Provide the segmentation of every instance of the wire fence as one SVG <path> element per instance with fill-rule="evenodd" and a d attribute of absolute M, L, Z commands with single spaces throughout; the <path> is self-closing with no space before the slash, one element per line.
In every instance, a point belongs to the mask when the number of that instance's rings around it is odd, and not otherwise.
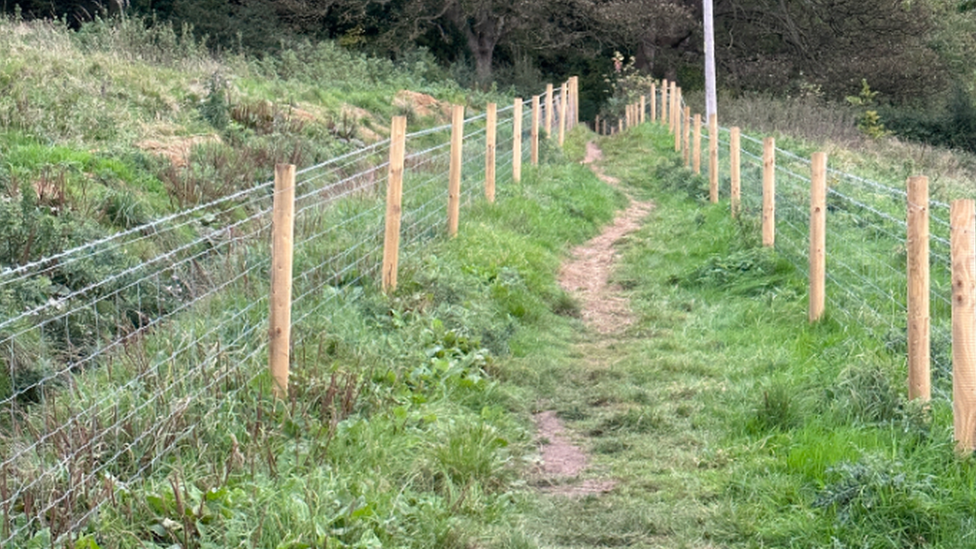
<path fill-rule="evenodd" d="M 119 504 L 119 496 L 158 472 L 195 439 L 220 402 L 247 408 L 245 393 L 258 384 L 266 384 L 267 326 L 273 181 L 267 181 L 136 227 L 25 264 L 6 266 L 0 272 L 0 304 L 18 303 L 17 312 L 0 319 L 0 547 L 24 547 L 34 536 L 46 535 L 53 545 L 69 538 L 105 504 Z M 293 343 L 296 353 L 318 343 L 322 324 L 341 312 L 348 296 L 377 283 L 382 260 L 385 204 L 382 197 L 389 165 L 390 139 L 297 171 L 293 279 Z M 451 124 L 407 134 L 400 246 L 404 257 L 413 257 L 445 232 Z M 486 133 L 484 114 L 464 120 L 462 206 L 476 203 L 484 193 Z M 514 151 L 513 106 L 498 109 L 496 177 L 498 185 L 512 185 L 514 155 L 528 159 L 532 110 L 523 112 L 521 150 Z M 39 299 L 41 289 L 55 288 L 54 298 Z M 560 108 L 553 108 L 553 127 L 558 127 Z M 562 99 L 557 89 L 554 106 Z M 547 119 L 543 101 L 541 119 Z"/>
<path fill-rule="evenodd" d="M 829 315 L 846 323 L 860 326 L 895 354 L 903 356 L 907 354 L 907 193 L 903 187 L 828 168 L 827 195 L 827 279 L 826 292 Z M 805 276 L 809 275 L 811 160 L 784 149 L 775 148 L 775 249 Z M 949 232 L 949 204 L 934 200 L 929 203 L 931 284 L 930 289 L 931 356 L 933 367 L 933 395 L 940 398 L 951 398 L 951 270 Z M 741 133 L 740 148 L 741 218 L 752 219 L 758 227 L 763 214 L 763 191 L 764 147 L 762 139 Z M 717 179 L 720 200 L 731 198 L 731 129 L 719 126 L 717 134 L 710 135 L 707 122 L 701 126 L 701 174 L 710 181 L 709 146 L 714 139 L 719 151 Z M 694 125 L 694 117 L 685 119 L 682 113 L 681 124 Z"/>

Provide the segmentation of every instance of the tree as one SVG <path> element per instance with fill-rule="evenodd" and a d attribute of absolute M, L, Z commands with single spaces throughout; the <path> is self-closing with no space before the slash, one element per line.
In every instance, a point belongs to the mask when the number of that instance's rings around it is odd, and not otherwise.
<path fill-rule="evenodd" d="M 719 0 L 716 5 L 716 20 L 719 45 L 725 51 L 723 65 L 726 85 L 737 88 L 782 89 L 791 82 L 820 88 L 830 96 L 841 98 L 860 87 L 861 80 L 865 79 L 885 97 L 901 100 L 924 94 L 927 86 L 941 83 L 940 57 L 926 44 L 935 24 L 930 4 L 924 1 L 908 2 L 901 0 L 807 0 L 801 3 L 782 0 Z"/>

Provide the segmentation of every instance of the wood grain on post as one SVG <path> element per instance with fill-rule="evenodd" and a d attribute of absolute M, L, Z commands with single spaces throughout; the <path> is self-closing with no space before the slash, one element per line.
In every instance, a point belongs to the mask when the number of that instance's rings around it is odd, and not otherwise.
<path fill-rule="evenodd" d="M 763 160 L 763 204 L 762 227 L 762 241 L 764 247 L 773 247 L 775 244 L 775 139 L 772 137 L 766 137 L 763 143 L 764 147 Z"/>
<path fill-rule="evenodd" d="M 822 318 L 825 305 L 826 244 L 826 194 L 827 154 L 822 152 L 817 152 L 812 155 L 812 167 L 810 201 L 810 237 L 809 260 L 809 305 L 808 318 L 810 322 L 816 322 Z"/>
<path fill-rule="evenodd" d="M 646 96 L 641 94 L 640 98 L 640 102 L 639 121 L 642 125 L 646 119 L 645 110 L 646 112 Z"/>
<path fill-rule="evenodd" d="M 682 128 L 680 112 L 680 108 L 676 107 L 673 120 L 674 120 L 674 148 L 675 152 L 681 152 L 681 146 Z"/>
<path fill-rule="evenodd" d="M 929 215 L 928 177 L 910 177 L 908 181 L 908 218 L 907 253 L 908 293 L 907 297 L 908 315 L 908 394 L 910 400 L 918 398 L 928 402 L 931 397 L 930 350 L 930 320 Z"/>
<path fill-rule="evenodd" d="M 685 163 L 685 168 L 691 167 L 690 135 L 691 121 L 690 107 L 685 107 L 683 111 L 683 159 Z"/>
<path fill-rule="evenodd" d="M 447 213 L 448 217 L 448 236 L 455 237 L 458 231 L 460 200 L 460 189 L 462 165 L 464 114 L 464 106 L 454 104 L 452 112 L 451 152 L 449 174 L 448 205 Z"/>
<path fill-rule="evenodd" d="M 669 131 L 675 132 L 677 96 L 677 87 L 676 82 L 670 82 L 669 103 L 669 111 L 668 115 L 669 119 Z"/>
<path fill-rule="evenodd" d="M 976 340 L 976 263 L 976 256 L 974 250 L 976 243 L 976 205 L 972 199 L 953 201 L 950 208 L 952 285 L 952 332 L 954 437 L 960 452 L 969 453 L 976 447 Z"/>
<path fill-rule="evenodd" d="M 290 352 L 292 274 L 294 231 L 295 165 L 279 164 L 275 168 L 275 186 L 273 203 L 272 258 L 269 327 L 269 362 L 271 374 L 274 382 L 273 391 L 276 397 L 285 399 L 288 395 Z"/>
<path fill-rule="evenodd" d="M 719 137 L 717 115 L 713 113 L 709 119 L 709 170 L 710 192 L 710 199 L 711 203 L 717 203 L 719 199 L 719 184 L 718 161 L 718 145 Z"/>
<path fill-rule="evenodd" d="M 545 111 L 545 128 L 548 138 L 552 139 L 554 136 L 553 128 L 554 112 L 554 103 L 553 99 L 554 93 L 553 86 L 550 82 L 546 88 Z"/>
<path fill-rule="evenodd" d="M 402 187 L 404 171 L 405 139 L 407 122 L 405 116 L 394 116 L 391 125 L 391 139 L 389 161 L 384 243 L 382 281 L 383 292 L 390 292 L 396 289 L 397 284 L 399 245 L 402 208 Z"/>
<path fill-rule="evenodd" d="M 731 202 L 731 213 L 733 218 L 737 217 L 739 213 L 741 204 L 741 187 L 740 138 L 740 128 L 736 127 L 732 127 L 730 131 L 730 168 L 731 186 L 730 190 Z"/>
<path fill-rule="evenodd" d="M 667 116 L 668 114 L 668 104 L 669 84 L 667 79 L 662 80 L 661 95 L 661 104 L 660 121 L 662 125 L 668 125 L 668 120 Z"/>
<path fill-rule="evenodd" d="M 530 161 L 533 166 L 537 166 L 539 162 L 539 141 L 540 119 L 540 100 L 539 96 L 533 96 L 532 101 L 532 124 L 530 138 L 531 138 Z"/>
<path fill-rule="evenodd" d="M 572 96 L 573 102 L 572 109 L 573 113 L 572 120 L 572 127 L 575 128 L 579 123 L 579 76 L 572 76 Z"/>
<path fill-rule="evenodd" d="M 564 82 L 561 87 L 560 107 L 559 116 L 559 136 L 558 143 L 561 148 L 564 145 L 567 128 L 568 95 L 567 88 L 567 83 Z"/>
<path fill-rule="evenodd" d="M 650 89 L 650 112 L 651 122 L 653 123 L 657 122 L 657 99 L 656 84 L 652 81 Z"/>
<path fill-rule="evenodd" d="M 497 136 L 497 106 L 494 102 L 487 105 L 486 120 L 486 141 L 485 174 L 485 196 L 489 203 L 494 203 L 495 199 L 496 179 L 496 158 Z"/>
<path fill-rule="evenodd" d="M 620 118 L 618 122 L 617 134 L 625 130 L 625 120 L 624 118 Z"/>
<path fill-rule="evenodd" d="M 516 98 L 514 103 L 513 116 L 513 152 L 512 161 L 513 179 L 516 183 L 521 181 L 522 151 L 522 134 L 523 102 L 521 98 Z"/>
<path fill-rule="evenodd" d="M 702 131 L 702 118 L 700 113 L 695 113 L 693 123 L 694 131 L 692 161 L 693 173 L 697 175 L 701 175 L 701 153 Z"/>

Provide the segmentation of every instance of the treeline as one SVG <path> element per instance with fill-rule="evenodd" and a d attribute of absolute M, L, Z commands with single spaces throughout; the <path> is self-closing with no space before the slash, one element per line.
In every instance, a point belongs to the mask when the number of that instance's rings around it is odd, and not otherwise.
<path fill-rule="evenodd" d="M 576 73 L 583 75 L 583 116 L 590 117 L 604 103 L 611 87 L 604 77 L 614 78 L 611 60 L 614 52 L 621 52 L 639 71 L 659 77 L 677 78 L 688 91 L 702 86 L 702 17 L 700 0 L 113 0 L 30 0 L 4 4 L 7 12 L 19 11 L 23 17 L 58 17 L 75 26 L 107 12 L 146 17 L 147 24 L 169 23 L 190 29 L 215 50 L 240 50 L 257 55 L 274 54 L 291 41 L 332 39 L 347 47 L 397 59 L 407 58 L 420 48 L 427 49 L 463 85 L 487 87 L 490 83 L 527 89 Z M 920 139 L 976 125 L 963 120 L 972 109 L 973 73 L 976 56 L 976 18 L 971 1 L 947 0 L 715 0 L 719 86 L 734 93 L 769 93 L 793 96 L 812 96 L 840 102 L 859 93 L 866 80 L 890 126 Z"/>

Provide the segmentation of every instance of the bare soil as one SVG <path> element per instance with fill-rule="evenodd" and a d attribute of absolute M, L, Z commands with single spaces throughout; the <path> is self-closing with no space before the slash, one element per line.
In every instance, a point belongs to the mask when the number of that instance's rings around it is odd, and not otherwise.
<path fill-rule="evenodd" d="M 610 283 L 609 279 L 618 257 L 615 245 L 627 235 L 639 229 L 641 220 L 649 214 L 653 207 L 652 202 L 641 202 L 629 197 L 632 203 L 598 236 L 571 251 L 571 260 L 563 265 L 559 274 L 559 282 L 564 289 L 574 295 L 580 302 L 582 318 L 589 327 L 600 334 L 619 334 L 633 323 L 634 318 L 627 299 L 618 286 Z M 612 177 L 605 175 L 595 163 L 602 158 L 602 151 L 591 141 L 587 146 L 587 153 L 584 161 L 599 178 L 611 185 L 618 186 L 620 182 Z"/>
<path fill-rule="evenodd" d="M 558 277 L 561 286 L 580 301 L 582 318 L 587 326 L 603 340 L 622 334 L 635 319 L 628 300 L 619 286 L 610 283 L 610 277 L 619 255 L 614 246 L 629 234 L 639 229 L 641 222 L 653 208 L 653 203 L 636 201 L 628 195 L 631 204 L 598 236 L 573 250 L 569 261 L 561 267 Z M 536 472 L 536 483 L 544 493 L 569 497 L 578 497 L 610 492 L 617 482 L 611 479 L 579 479 L 588 466 L 589 458 L 583 449 L 572 441 L 563 424 L 553 411 L 545 411 L 535 415 L 542 460 Z M 591 141 L 587 146 L 585 162 L 600 179 L 613 186 L 619 186 L 618 180 L 604 174 L 596 163 L 602 158 L 602 151 Z"/>

